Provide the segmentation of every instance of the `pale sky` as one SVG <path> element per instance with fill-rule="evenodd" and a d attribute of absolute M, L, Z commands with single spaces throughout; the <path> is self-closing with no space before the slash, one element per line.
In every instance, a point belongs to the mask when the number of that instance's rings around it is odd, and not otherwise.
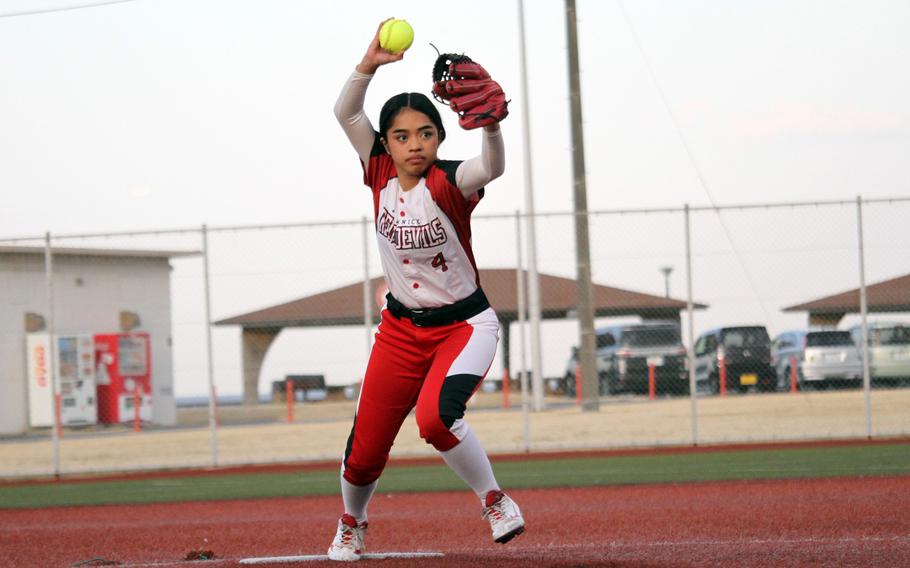
<path fill-rule="evenodd" d="M 67 232 L 357 218 L 370 209 L 360 195 L 358 166 L 330 112 L 340 86 L 362 54 L 379 20 L 390 15 L 410 20 L 416 31 L 415 43 L 403 62 L 381 69 L 368 96 L 367 111 L 374 119 L 383 100 L 402 90 L 428 90 L 434 43 L 443 50 L 467 52 L 490 70 L 512 100 L 512 116 L 503 123 L 508 147 L 508 175 L 490 191 L 481 213 L 510 212 L 523 206 L 517 3 L 464 0 L 455 10 L 427 1 L 311 2 L 285 0 L 140 0 L 104 7 L 0 19 L 0 58 L 4 87 L 0 92 L 0 186 L 8 197 L 0 211 L 0 237 Z M 626 1 L 625 9 L 717 203 L 907 195 L 910 189 L 906 158 L 910 152 L 910 4 L 903 1 Z M 708 203 L 698 181 L 616 0 L 579 0 L 578 10 L 589 198 L 592 209 Z M 572 206 L 563 1 L 526 1 L 532 145 L 537 209 L 566 210 Z M 446 157 L 467 157 L 476 152 L 478 136 L 457 130 L 451 115 L 444 115 L 452 135 L 440 153 Z M 83 0 L 0 0 L 0 13 L 90 2 Z"/>
<path fill-rule="evenodd" d="M 484 65 L 506 90 L 512 115 L 502 123 L 507 149 L 507 173 L 491 185 L 477 213 L 511 213 L 525 205 L 518 44 L 517 2 L 464 0 L 456 5 L 423 1 L 139 0 L 101 7 L 25 16 L 1 17 L 21 11 L 93 3 L 85 0 L 0 0 L 0 192 L 0 238 L 58 233 L 355 219 L 370 214 L 370 199 L 361 186 L 359 165 L 331 112 L 339 89 L 358 61 L 382 18 L 406 18 L 416 30 L 415 42 L 403 61 L 380 69 L 366 98 L 366 112 L 376 123 L 381 102 L 400 91 L 429 91 L 434 42 L 442 51 L 465 52 Z M 717 204 L 909 196 L 910 138 L 910 3 L 903 1 L 744 1 L 579 0 L 577 4 L 589 206 L 596 209 L 708 205 L 708 188 Z M 534 188 L 537 211 L 568 211 L 573 207 L 564 4 L 554 0 L 527 0 L 526 11 Z M 763 288 L 745 320 L 779 316 L 780 306 L 857 286 L 848 276 L 791 294 Z M 604 281 L 651 293 L 664 291 L 657 267 L 666 260 L 659 251 L 632 259 L 642 265 L 620 276 L 601 268 Z M 458 130 L 453 112 L 441 109 L 450 134 L 439 153 L 444 159 L 466 158 L 478 153 L 479 133 Z M 779 217 L 769 214 L 767 221 L 729 222 L 740 249 L 764 247 L 755 240 Z M 291 293 L 236 302 L 215 298 L 215 319 L 294 297 Z M 715 305 L 756 300 L 746 283 L 717 296 L 706 282 L 695 299 Z M 542 258 L 565 256 L 565 274 L 572 274 L 572 250 L 543 243 Z M 882 278 L 908 272 L 907 259 L 894 266 L 881 262 L 870 277 Z M 791 220 L 803 231 L 827 225 L 828 216 Z M 596 261 L 637 256 L 635 246 L 594 256 Z M 682 264 L 676 258 L 672 286 L 675 297 L 683 292 Z M 852 213 L 846 210 L 844 248 L 853 246 Z M 670 114 L 676 119 L 695 161 L 690 161 Z M 755 266 L 746 269 L 757 283 L 766 271 Z M 348 276 L 314 288 L 350 283 Z M 783 236 L 770 250 L 789 247 Z M 772 334 L 790 322 L 770 323 Z M 571 237 L 570 224 L 556 230 Z"/>

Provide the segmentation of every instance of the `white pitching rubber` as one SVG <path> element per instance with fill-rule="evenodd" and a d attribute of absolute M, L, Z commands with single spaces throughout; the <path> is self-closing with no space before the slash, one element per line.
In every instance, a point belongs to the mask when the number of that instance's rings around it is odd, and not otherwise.
<path fill-rule="evenodd" d="M 286 563 L 314 561 L 328 561 L 328 556 L 324 554 L 318 555 L 291 556 L 275 557 L 246 558 L 240 560 L 240 564 L 248 565 L 259 564 Z M 423 558 L 442 557 L 445 555 L 440 552 L 384 552 L 380 553 L 366 553 L 361 555 L 361 560 L 380 560 L 392 558 Z"/>

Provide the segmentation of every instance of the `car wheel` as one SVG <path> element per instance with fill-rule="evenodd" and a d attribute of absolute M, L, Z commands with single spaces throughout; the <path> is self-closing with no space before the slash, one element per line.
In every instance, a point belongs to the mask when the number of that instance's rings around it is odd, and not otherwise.
<path fill-rule="evenodd" d="M 680 386 L 669 393 L 672 396 L 688 396 L 690 393 L 690 386 L 688 380 L 683 381 L 685 382 L 681 382 Z"/>
<path fill-rule="evenodd" d="M 792 372 L 790 367 L 786 367 L 784 371 L 783 390 L 786 391 L 790 390 L 790 387 L 792 383 L 792 378 L 791 374 Z M 798 390 L 803 390 L 803 384 L 799 377 L 797 377 L 798 386 Z"/>
<path fill-rule="evenodd" d="M 719 375 L 715 373 L 709 376 L 709 380 L 708 381 L 711 394 L 719 394 L 720 388 Z"/>
<path fill-rule="evenodd" d="M 797 372 L 797 385 L 799 391 L 805 391 L 812 390 L 812 386 L 809 382 L 805 381 L 801 375 Z M 789 377 L 791 372 L 788 367 L 787 373 Z"/>
<path fill-rule="evenodd" d="M 616 382 L 611 373 L 607 372 L 599 373 L 599 379 L 601 387 L 602 392 L 607 395 L 615 395 L 618 391 Z"/>
<path fill-rule="evenodd" d="M 564 378 L 564 391 L 567 397 L 575 397 L 576 393 L 576 380 L 574 374 L 567 373 Z"/>
<path fill-rule="evenodd" d="M 760 381 L 759 387 L 759 391 L 764 392 L 774 392 L 778 390 L 778 377 L 776 371 L 772 368 L 765 374 L 763 378 L 764 380 Z"/>

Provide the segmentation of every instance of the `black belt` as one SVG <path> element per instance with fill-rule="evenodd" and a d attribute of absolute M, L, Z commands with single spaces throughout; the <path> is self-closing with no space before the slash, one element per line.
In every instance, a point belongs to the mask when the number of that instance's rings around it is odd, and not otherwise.
<path fill-rule="evenodd" d="M 410 319 L 415 326 L 426 327 L 443 326 L 466 320 L 486 310 L 490 305 L 482 289 L 478 288 L 475 292 L 463 299 L 447 305 L 435 308 L 409 309 L 389 293 L 386 296 L 388 310 L 394 316 L 399 319 L 403 317 Z"/>

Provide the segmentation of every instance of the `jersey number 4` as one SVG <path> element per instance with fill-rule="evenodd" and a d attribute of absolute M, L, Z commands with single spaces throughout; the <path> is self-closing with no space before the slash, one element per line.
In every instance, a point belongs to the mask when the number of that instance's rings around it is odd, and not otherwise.
<path fill-rule="evenodd" d="M 433 258 L 432 263 L 432 268 L 440 268 L 444 272 L 448 270 L 445 259 L 442 252 L 440 252 Z"/>

